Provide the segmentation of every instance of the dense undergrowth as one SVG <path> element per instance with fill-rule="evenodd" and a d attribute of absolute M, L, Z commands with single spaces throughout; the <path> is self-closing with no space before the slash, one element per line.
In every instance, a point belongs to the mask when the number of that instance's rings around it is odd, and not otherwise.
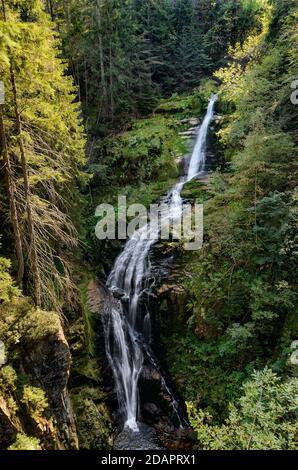
<path fill-rule="evenodd" d="M 295 448 L 295 410 L 293 396 L 297 391 L 297 379 L 290 379 L 292 372 L 289 361 L 291 343 L 298 336 L 297 313 L 297 167 L 297 108 L 290 101 L 290 85 L 297 72 L 297 62 L 294 57 L 297 46 L 296 16 L 295 8 L 281 23 L 277 23 L 277 12 L 269 9 L 262 34 L 249 37 L 243 47 L 231 50 L 231 65 L 215 73 L 222 83 L 219 89 L 219 106 L 222 116 L 218 139 L 226 160 L 226 171 L 212 175 L 208 191 L 208 200 L 205 204 L 205 241 L 202 250 L 182 257 L 181 266 L 184 274 L 180 281 L 188 293 L 187 312 L 188 333 L 184 333 L 184 324 L 164 332 L 163 340 L 167 354 L 167 364 L 183 396 L 192 403 L 189 407 L 192 423 L 197 430 L 199 445 L 206 448 Z M 260 370 L 267 365 L 285 381 L 285 385 L 279 386 L 279 380 L 270 371 L 252 375 L 255 369 Z M 238 435 L 229 435 L 235 425 L 239 426 Z M 193 406 L 203 409 L 205 413 L 196 415 Z M 286 391 L 277 393 L 278 387 L 285 387 Z M 236 408 L 230 408 L 230 404 L 236 404 Z M 283 423 L 280 429 L 277 422 Z"/>

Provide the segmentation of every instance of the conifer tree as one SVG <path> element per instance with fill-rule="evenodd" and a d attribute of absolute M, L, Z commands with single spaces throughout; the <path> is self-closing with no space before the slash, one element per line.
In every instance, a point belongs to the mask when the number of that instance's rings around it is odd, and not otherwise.
<path fill-rule="evenodd" d="M 22 277 L 22 252 L 25 263 L 25 287 L 30 290 L 31 284 L 36 305 L 59 309 L 61 292 L 70 286 L 68 257 L 64 252 L 67 248 L 75 247 L 77 243 L 76 231 L 70 219 L 73 203 L 73 192 L 71 188 L 78 174 L 78 167 L 84 162 L 84 140 L 71 80 L 65 76 L 65 66 L 57 56 L 57 42 L 52 26 L 40 0 L 35 0 L 29 4 L 23 1 L 13 2 L 2 0 L 2 10 L 0 30 L 5 39 L 1 44 L 1 75 L 5 81 L 6 97 L 2 112 L 2 157 L 6 163 L 7 183 L 10 211 L 18 262 L 19 281 Z"/>

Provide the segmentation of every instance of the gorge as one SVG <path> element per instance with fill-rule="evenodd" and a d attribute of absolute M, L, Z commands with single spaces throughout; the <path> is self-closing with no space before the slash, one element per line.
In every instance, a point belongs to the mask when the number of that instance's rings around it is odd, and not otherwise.
<path fill-rule="evenodd" d="M 189 163 L 187 176 L 182 176 L 180 180 L 170 191 L 162 202 L 167 204 L 167 209 L 161 213 L 158 223 L 149 228 L 147 224 L 134 233 L 117 259 L 107 281 L 107 287 L 113 292 L 121 293 L 121 299 L 116 302 L 111 302 L 110 308 L 106 309 L 103 317 L 105 336 L 106 354 L 112 368 L 116 386 L 119 405 L 124 418 L 124 426 L 129 428 L 136 433 L 141 432 L 138 424 L 139 412 L 139 395 L 138 382 L 145 356 L 152 362 L 153 367 L 159 369 L 158 364 L 151 351 L 151 319 L 150 306 L 145 312 L 141 305 L 142 298 L 151 288 L 149 280 L 151 276 L 150 267 L 150 251 L 158 241 L 163 224 L 168 223 L 172 224 L 176 220 L 181 221 L 183 214 L 183 202 L 181 195 L 184 183 L 205 174 L 206 144 L 208 130 L 213 117 L 217 96 L 213 95 L 210 99 L 205 117 L 197 130 L 197 137 Z M 180 427 L 187 426 L 185 418 L 180 415 L 178 404 L 163 376 L 161 376 L 162 385 L 170 396 L 173 410 Z"/>
<path fill-rule="evenodd" d="M 85 450 L 90 458 L 99 452 L 149 449 L 153 451 L 232 450 L 297 450 L 297 366 L 293 361 L 293 347 L 298 339 L 297 304 L 297 188 L 298 108 L 295 100 L 298 70 L 297 0 L 0 0 L 0 451 L 10 456 L 17 450 Z M 119 235 L 121 216 L 120 198 L 125 198 L 126 208 L 143 208 L 145 224 L 134 225 L 134 213 L 129 212 L 124 224 L 131 237 Z M 98 237 L 98 224 L 106 217 L 95 208 L 108 207 L 114 215 L 114 237 Z M 205 226 L 197 235 L 199 249 L 187 249 L 194 244 L 181 220 L 200 227 Z M 159 218 L 147 214 L 153 205 L 159 206 Z"/>

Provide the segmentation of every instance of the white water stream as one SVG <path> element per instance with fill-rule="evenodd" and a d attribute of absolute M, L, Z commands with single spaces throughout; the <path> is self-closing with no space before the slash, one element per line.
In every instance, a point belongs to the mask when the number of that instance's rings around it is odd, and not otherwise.
<path fill-rule="evenodd" d="M 145 314 L 139 306 L 146 287 L 144 281 L 150 272 L 149 252 L 153 245 L 158 241 L 162 224 L 170 218 L 173 221 L 181 218 L 183 209 L 181 192 L 185 183 L 198 176 L 205 170 L 206 150 L 206 142 L 209 126 L 213 117 L 215 103 L 217 98 L 215 94 L 210 99 L 207 111 L 199 131 L 190 162 L 187 177 L 183 177 L 172 189 L 165 199 L 170 209 L 161 214 L 160 224 L 148 224 L 135 231 L 133 235 L 127 242 L 122 252 L 116 260 L 107 282 L 107 287 L 111 290 L 122 291 L 124 300 L 118 308 L 112 308 L 109 316 L 105 322 L 105 337 L 106 353 L 113 371 L 117 390 L 119 405 L 125 416 L 125 425 L 134 431 L 138 431 L 138 415 L 139 401 L 138 382 L 144 359 L 144 348 L 142 344 L 150 336 L 151 322 L 149 313 Z M 177 404 L 173 398 L 172 406 L 175 412 Z M 169 391 L 163 379 L 164 387 Z"/>

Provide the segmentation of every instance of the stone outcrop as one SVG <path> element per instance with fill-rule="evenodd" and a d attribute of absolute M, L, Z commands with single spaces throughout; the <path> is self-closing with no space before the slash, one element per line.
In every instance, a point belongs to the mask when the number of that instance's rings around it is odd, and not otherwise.
<path fill-rule="evenodd" d="M 56 447 L 59 449 L 74 449 L 78 448 L 78 443 L 74 417 L 72 407 L 67 388 L 69 378 L 71 363 L 71 356 L 68 344 L 65 338 L 62 326 L 56 334 L 45 338 L 39 341 L 27 349 L 26 354 L 23 360 L 23 366 L 25 371 L 32 379 L 34 385 L 42 388 L 46 393 L 49 405 L 50 412 L 56 432 Z"/>

